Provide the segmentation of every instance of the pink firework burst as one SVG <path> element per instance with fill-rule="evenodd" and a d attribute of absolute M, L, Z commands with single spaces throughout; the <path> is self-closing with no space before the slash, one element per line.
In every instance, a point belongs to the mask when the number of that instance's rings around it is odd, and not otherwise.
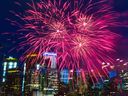
<path fill-rule="evenodd" d="M 28 49 L 25 52 L 25 54 L 29 54 L 36 53 L 39 55 L 35 58 L 41 62 L 45 61 L 44 60 L 44 59 L 39 60 L 41 59 L 43 53 L 46 52 L 53 52 L 57 53 L 57 65 L 59 70 L 64 69 L 62 68 L 67 68 L 75 70 L 77 69 L 86 71 L 87 72 L 91 75 L 91 73 L 96 80 L 97 80 L 97 76 L 101 76 L 100 70 L 102 70 L 102 62 L 108 62 L 112 63 L 112 59 L 110 55 L 114 50 L 115 44 L 119 36 L 119 35 L 110 30 L 113 27 L 122 26 L 121 22 L 119 22 L 118 17 L 119 19 L 119 14 L 113 11 L 107 0 L 98 1 L 98 2 L 94 0 L 88 0 L 88 3 L 83 0 L 76 0 L 72 1 L 68 0 L 65 1 L 61 0 L 41 0 L 38 2 L 32 0 L 32 2 L 25 3 L 28 7 L 29 8 L 25 10 L 24 14 L 17 13 L 15 16 L 19 17 L 21 21 L 25 22 L 21 24 L 17 22 L 11 22 L 17 24 L 15 25 L 20 25 L 20 31 L 18 32 L 23 32 L 23 37 L 25 41 L 21 42 L 19 46 L 22 48 L 27 46 Z M 18 3 L 16 4 L 20 5 L 22 4 Z"/>

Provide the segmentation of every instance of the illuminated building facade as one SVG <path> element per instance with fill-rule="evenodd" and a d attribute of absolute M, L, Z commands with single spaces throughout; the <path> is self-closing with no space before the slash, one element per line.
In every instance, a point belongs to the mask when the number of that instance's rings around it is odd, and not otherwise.
<path fill-rule="evenodd" d="M 50 67 L 46 66 L 48 64 L 42 64 L 42 65 L 37 62 L 39 61 L 34 62 L 30 64 L 30 62 L 32 62 L 37 55 L 35 54 L 27 55 L 27 61 L 25 62 L 26 64 L 26 71 L 24 77 L 24 85 L 23 83 L 24 87 L 23 89 L 24 91 L 24 95 L 27 96 L 25 95 L 34 96 L 42 96 L 44 94 L 52 94 L 56 93 L 56 92 L 58 89 L 58 73 L 56 67 L 56 54 L 54 53 L 44 53 L 43 56 L 48 58 L 49 61 L 50 59 L 51 65 Z M 47 63 L 46 61 L 45 63 Z"/>
<path fill-rule="evenodd" d="M 51 66 L 50 67 L 46 66 L 47 68 L 46 74 L 46 78 L 44 82 L 46 82 L 46 84 L 44 86 L 44 90 L 43 88 L 44 94 L 56 94 L 58 90 L 58 83 L 59 83 L 58 79 L 58 75 L 56 63 L 56 58 L 57 54 L 55 53 L 47 52 L 42 55 L 45 57 L 49 57 L 49 58 L 51 62 Z"/>
<path fill-rule="evenodd" d="M 35 85 L 39 83 L 34 79 L 38 76 L 35 75 L 35 71 L 33 67 L 33 70 L 32 68 L 28 70 L 27 68 L 27 70 L 24 74 L 24 80 L 22 84 L 23 85 L 22 92 L 23 92 L 25 96 L 30 96 L 28 95 L 33 96 L 32 93 L 35 91 L 33 90 L 38 90 L 38 86 Z M 36 76 L 36 77 L 35 78 L 35 76 Z"/>
<path fill-rule="evenodd" d="M 40 82 L 40 64 L 36 63 L 39 61 L 34 61 L 34 58 L 38 55 L 34 53 L 26 56 L 27 58 L 26 62 L 24 64 L 24 70 L 23 74 L 24 72 L 22 85 L 23 87 L 22 88 L 22 92 L 24 95 L 25 96 L 43 96 L 39 93 L 41 93 L 40 90 L 40 85 L 41 87 Z M 35 95 L 35 93 L 38 93 L 38 95 Z"/>
<path fill-rule="evenodd" d="M 22 74 L 20 69 L 18 67 L 18 60 L 16 58 L 10 57 L 9 58 L 5 58 L 3 64 L 3 73 L 2 77 L 3 75 L 2 82 L 4 94 L 8 95 L 6 93 L 16 96 L 19 96 L 17 95 L 21 94 L 21 83 L 22 79 L 20 78 L 22 78 Z"/>
<path fill-rule="evenodd" d="M 128 91 L 128 62 L 124 62 L 122 65 L 123 68 L 119 74 L 122 79 L 122 88 L 124 91 Z"/>
<path fill-rule="evenodd" d="M 63 69 L 60 73 L 60 81 L 65 84 L 68 84 L 69 82 L 69 70 L 67 69 Z"/>
<path fill-rule="evenodd" d="M 18 60 L 16 58 L 10 57 L 9 58 L 5 58 L 3 65 L 3 77 L 2 82 L 5 82 L 6 80 L 7 70 L 12 69 L 18 68 L 17 67 Z"/>
<path fill-rule="evenodd" d="M 6 83 L 6 87 L 5 92 L 13 95 L 14 96 L 19 96 L 21 93 L 21 89 L 22 85 L 21 87 L 22 83 L 22 81 L 21 83 L 22 79 L 21 76 L 22 78 L 21 70 L 19 69 L 8 69 L 6 80 L 5 85 Z"/>

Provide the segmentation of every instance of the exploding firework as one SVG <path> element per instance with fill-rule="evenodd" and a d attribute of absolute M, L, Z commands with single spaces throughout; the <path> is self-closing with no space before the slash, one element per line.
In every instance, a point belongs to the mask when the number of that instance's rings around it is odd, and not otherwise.
<path fill-rule="evenodd" d="M 91 73 L 96 80 L 97 80 L 97 75 L 101 77 L 100 70 L 102 70 L 102 62 L 112 62 L 112 59 L 110 55 L 112 51 L 113 53 L 114 51 L 115 43 L 117 40 L 119 36 L 115 33 L 110 30 L 112 27 L 116 27 L 122 25 L 120 24 L 122 23 L 118 22 L 119 14 L 113 11 L 112 10 L 111 6 L 108 4 L 108 0 L 102 0 L 97 2 L 96 0 L 88 0 L 88 3 L 83 0 L 73 0 L 75 1 L 69 0 L 64 1 L 62 0 L 41 0 L 37 2 L 32 0 L 32 2 L 25 3 L 25 5 L 29 6 L 25 10 L 24 15 L 20 13 L 15 13 L 15 16 L 19 18 L 24 23 L 15 22 L 11 22 L 14 23 L 20 27 L 20 31 L 18 32 L 22 32 L 22 38 L 24 38 L 24 41 L 20 43 L 19 47 L 23 48 L 28 47 L 24 54 L 29 54 L 36 53 L 38 54 L 35 60 L 39 60 L 41 64 L 44 60 L 44 59 L 40 60 L 40 58 L 44 52 L 53 52 L 57 53 L 57 65 L 59 70 L 66 68 L 76 70 L 76 69 L 81 70 L 83 70 L 87 72 L 91 75 Z M 17 4 L 21 6 L 21 5 L 22 4 L 18 3 Z"/>

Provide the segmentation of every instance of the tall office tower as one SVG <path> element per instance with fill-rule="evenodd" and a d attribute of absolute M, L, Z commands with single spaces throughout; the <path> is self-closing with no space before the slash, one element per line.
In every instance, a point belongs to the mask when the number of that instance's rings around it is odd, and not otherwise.
<path fill-rule="evenodd" d="M 43 54 L 44 57 L 48 57 L 50 60 L 51 64 L 49 65 L 52 65 L 48 67 L 47 65 L 47 74 L 46 72 L 47 76 L 47 83 L 45 87 L 44 88 L 45 94 L 56 94 L 58 90 L 58 75 L 56 62 L 56 58 L 57 54 L 55 53 L 53 53 L 47 52 Z"/>
<path fill-rule="evenodd" d="M 17 61 L 17 59 L 10 56 L 9 58 L 5 58 L 3 64 L 3 77 L 2 82 L 5 82 L 6 80 L 6 76 L 9 69 L 13 69 L 17 68 L 18 59 Z"/>
<path fill-rule="evenodd" d="M 38 60 L 34 59 L 38 56 L 37 55 L 36 53 L 32 53 L 34 54 L 30 54 L 26 56 L 26 62 L 24 64 L 24 75 L 23 80 L 25 81 L 22 82 L 22 86 L 23 86 L 22 90 L 24 94 L 24 96 L 42 96 L 40 93 L 40 85 L 41 87 L 40 82 L 40 74 L 41 76 L 40 71 L 40 63 L 39 65 Z"/>
<path fill-rule="evenodd" d="M 3 85 L 2 83 L 4 90 L 4 91 L 6 95 L 11 94 L 16 96 L 20 94 L 21 94 L 21 71 L 17 65 L 18 65 L 18 61 L 17 58 L 9 57 L 10 58 L 5 58 L 3 64 L 3 76 L 2 81 Z"/>

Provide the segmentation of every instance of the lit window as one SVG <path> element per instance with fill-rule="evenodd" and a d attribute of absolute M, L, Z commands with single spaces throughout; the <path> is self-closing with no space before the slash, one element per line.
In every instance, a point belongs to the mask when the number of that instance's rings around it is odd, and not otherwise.
<path fill-rule="evenodd" d="M 3 73 L 3 76 L 5 76 L 6 72 L 5 70 Z"/>
<path fill-rule="evenodd" d="M 3 78 L 2 82 L 5 82 L 5 78 Z"/>
<path fill-rule="evenodd" d="M 9 62 L 9 69 L 12 69 L 13 67 L 13 62 Z"/>
<path fill-rule="evenodd" d="M 4 62 L 4 66 L 7 66 L 7 62 Z"/>
<path fill-rule="evenodd" d="M 5 71 L 6 70 L 6 66 L 5 65 L 3 70 Z"/>
<path fill-rule="evenodd" d="M 16 68 L 17 66 L 17 62 L 14 62 L 14 66 L 12 67 Z"/>
<path fill-rule="evenodd" d="M 37 71 L 38 69 L 39 71 L 40 66 L 38 63 L 36 66 Z"/>

